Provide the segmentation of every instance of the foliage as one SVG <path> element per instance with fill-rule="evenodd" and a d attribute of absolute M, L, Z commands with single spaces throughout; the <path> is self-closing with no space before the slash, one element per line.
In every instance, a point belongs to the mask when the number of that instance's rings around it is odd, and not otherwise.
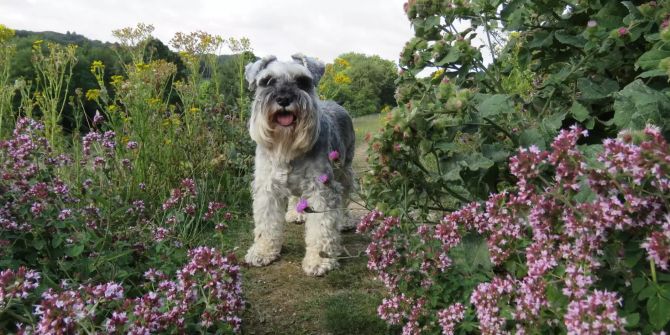
<path fill-rule="evenodd" d="M 639 129 L 649 122 L 659 125 L 667 136 L 668 79 L 663 60 L 670 56 L 667 37 L 670 3 L 653 1 L 640 4 L 615 1 L 554 2 L 517 0 L 513 1 L 458 1 L 412 0 L 404 7 L 415 31 L 415 37 L 408 41 L 400 57 L 401 74 L 397 91 L 398 107 L 389 113 L 384 131 L 371 142 L 371 173 L 362 185 L 372 206 L 420 215 L 424 219 L 430 210 L 448 211 L 470 201 L 485 199 L 490 193 L 504 190 L 513 182 L 506 168 L 507 157 L 517 148 L 535 144 L 544 149 L 559 129 L 579 122 L 591 131 L 589 142 L 597 143 L 625 128 Z M 482 55 L 483 46 L 493 51 L 490 58 Z"/>
<path fill-rule="evenodd" d="M 437 334 L 471 333 L 478 329 L 482 334 L 521 333 L 587 333 L 640 332 L 646 334 L 666 329 L 670 320 L 670 221 L 668 192 L 670 188 L 670 147 L 658 128 L 650 127 L 638 132 L 622 132 L 617 139 L 606 139 L 594 159 L 590 159 L 592 147 L 577 147 L 577 141 L 588 133 L 576 127 L 561 131 L 551 144 L 551 150 L 540 150 L 535 146 L 519 150 L 510 160 L 509 169 L 518 181 L 516 189 L 490 195 L 483 206 L 474 202 L 446 215 L 436 224 L 422 224 L 373 212 L 360 222 L 358 232 L 370 232 L 372 241 L 367 250 L 369 268 L 377 273 L 388 289 L 390 297 L 384 300 L 378 310 L 380 316 L 390 324 L 402 324 L 404 334 L 432 333 Z M 487 247 L 484 253 L 491 261 L 473 258 L 476 236 L 484 237 Z"/>
<path fill-rule="evenodd" d="M 78 47 L 45 42 L 33 43 L 35 86 L 22 78 L 13 86 L 3 86 L 15 100 L 8 115 L 19 120 L 10 132 L 0 133 L 0 245 L 0 329 L 25 333 L 139 333 L 148 332 L 177 333 L 227 333 L 239 331 L 242 302 L 238 264 L 234 257 L 213 249 L 232 250 L 230 243 L 223 235 L 228 225 L 244 221 L 250 198 L 248 189 L 252 148 L 244 123 L 217 107 L 221 100 L 211 76 L 218 57 L 209 53 L 195 55 L 185 51 L 172 58 L 164 45 L 150 36 L 149 26 L 117 30 L 119 36 L 118 63 L 111 63 L 111 75 L 105 62 L 93 59 L 85 68 L 93 82 L 89 88 L 72 90 Z M 10 54 L 2 54 L 11 74 L 15 71 Z M 70 108 L 69 127 L 61 120 L 66 106 Z M 94 114 L 85 110 L 93 105 Z M 15 45 L 26 42 L 19 37 Z M 14 57 L 27 56 L 17 52 Z"/>
<path fill-rule="evenodd" d="M 15 90 L 14 86 L 10 86 L 10 62 L 16 51 L 16 45 L 10 41 L 15 34 L 14 30 L 8 28 L 0 24 L 0 136 L 4 135 L 4 127 L 7 121 L 12 124 L 13 122 L 11 110 L 12 108 L 11 103 Z"/>
<path fill-rule="evenodd" d="M 55 155 L 44 135 L 44 125 L 28 119 L 20 119 L 11 139 L 0 142 L 0 160 L 3 173 L 0 183 L 0 199 L 4 205 L 0 210 L 1 236 L 5 248 L 0 258 L 7 279 L 2 282 L 2 313 L 11 317 L 2 325 L 4 329 L 10 328 L 12 319 L 39 333 L 61 329 L 68 333 L 76 330 L 113 329 L 120 333 L 144 327 L 152 331 L 201 327 L 206 330 L 219 321 L 238 327 L 240 320 L 236 316 L 242 307 L 239 285 L 238 269 L 233 257 L 223 257 L 213 249 L 198 247 L 186 254 L 184 248 L 190 248 L 195 241 L 188 238 L 203 231 L 196 231 L 190 221 L 204 224 L 231 219 L 231 213 L 221 213 L 222 204 L 212 202 L 205 206 L 193 180 L 187 179 L 181 182 L 189 190 L 187 195 L 177 189 L 160 209 L 154 213 L 150 204 L 143 199 L 123 200 L 119 195 L 126 174 L 133 169 L 133 152 L 138 148 L 133 145 L 118 151 L 115 132 L 91 132 L 83 138 L 82 154 L 75 162 L 69 155 Z M 71 184 L 60 177 L 63 173 L 78 168 L 86 178 L 82 185 Z M 167 281 L 164 275 L 143 284 L 142 278 L 145 271 L 169 274 L 176 271 L 177 281 Z M 38 269 L 40 273 L 18 278 L 12 267 L 21 272 L 24 268 Z M 34 279 L 42 277 L 43 285 L 38 287 Z M 31 303 L 40 305 L 32 314 Z M 201 287 L 203 291 L 193 292 L 192 287 Z M 190 261 L 178 272 L 177 266 Z M 108 283 L 100 285 L 84 284 L 91 282 Z M 20 288 L 25 294 L 14 294 Z M 126 296 L 123 286 L 130 288 Z"/>
<path fill-rule="evenodd" d="M 319 84 L 319 94 L 323 100 L 333 100 L 344 106 L 352 116 L 361 116 L 380 112 L 385 106 L 396 106 L 393 95 L 395 90 L 395 81 L 397 77 L 397 69 L 395 63 L 383 59 L 378 56 L 368 56 L 356 53 L 345 53 L 336 58 L 333 64 L 327 64 L 325 72 Z"/>

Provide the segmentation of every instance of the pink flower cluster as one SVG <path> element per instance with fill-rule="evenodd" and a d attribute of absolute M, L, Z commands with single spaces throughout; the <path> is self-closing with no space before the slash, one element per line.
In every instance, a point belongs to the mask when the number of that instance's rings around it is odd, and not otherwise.
<path fill-rule="evenodd" d="M 414 226 L 375 211 L 362 218 L 356 230 L 360 233 L 369 233 L 372 239 L 366 251 L 369 257 L 368 268 L 376 272 L 393 297 L 384 301 L 378 310 L 383 319 L 392 324 L 404 324 L 410 329 L 421 328 L 410 315 L 435 313 L 444 334 L 454 334 L 458 322 L 464 318 L 465 308 L 457 301 L 450 301 L 447 309 L 443 303 L 424 306 L 425 312 L 416 311 L 418 301 L 429 300 L 427 283 L 439 283 L 446 276 L 461 274 L 453 271 L 452 250 L 461 244 L 464 234 L 477 233 L 486 239 L 491 262 L 496 268 L 504 271 L 511 264 L 526 271 L 497 276 L 476 286 L 469 299 L 482 334 L 502 334 L 514 329 L 519 333 L 536 330 L 541 322 L 556 324 L 554 320 L 543 319 L 546 311 L 557 308 L 556 302 L 549 302 L 547 289 L 556 286 L 568 298 L 563 307 L 563 323 L 570 333 L 608 333 L 622 331 L 625 323 L 618 310 L 622 300 L 613 292 L 600 291 L 599 283 L 605 247 L 616 246 L 622 259 L 629 248 L 623 249 L 615 233 L 621 231 L 629 233 L 633 246 L 645 250 L 652 265 L 667 271 L 670 266 L 670 219 L 666 194 L 670 189 L 670 148 L 657 127 L 648 127 L 640 133 L 621 133 L 617 139 L 606 140 L 597 158 L 598 164 L 589 165 L 576 143 L 588 133 L 577 126 L 559 133 L 547 152 L 534 147 L 519 150 L 518 154 L 510 158 L 510 171 L 518 180 L 516 190 L 491 195 L 483 205 L 472 203 L 444 216 L 431 230 L 430 225 Z"/>
<path fill-rule="evenodd" d="M 39 286 L 39 282 L 41 277 L 39 273 L 33 270 L 29 270 L 25 267 L 21 266 L 17 270 L 5 269 L 0 272 L 0 310 L 6 308 L 12 300 L 19 300 L 27 298 L 29 294 Z"/>
<path fill-rule="evenodd" d="M 67 334 L 95 330 L 108 334 L 150 334 L 159 332 L 176 333 L 184 333 L 187 319 L 193 317 L 204 331 L 215 326 L 228 325 L 234 332 L 239 332 L 241 324 L 239 314 L 245 305 L 241 295 L 240 269 L 233 256 L 224 257 L 213 248 L 199 247 L 188 251 L 189 261 L 178 271 L 175 280 L 170 280 L 160 271 L 151 268 L 145 275 L 155 289 L 136 298 L 126 297 L 122 286 L 113 282 L 97 285 L 87 285 L 72 289 L 63 288 L 60 292 L 50 288 L 42 294 L 42 299 L 33 312 L 39 319 L 36 325 L 19 325 L 19 334 Z M 34 289 L 36 282 L 24 275 L 24 284 L 20 290 Z M 98 313 L 110 311 L 101 318 Z M 31 275 L 34 279 L 34 272 L 28 271 Z"/>

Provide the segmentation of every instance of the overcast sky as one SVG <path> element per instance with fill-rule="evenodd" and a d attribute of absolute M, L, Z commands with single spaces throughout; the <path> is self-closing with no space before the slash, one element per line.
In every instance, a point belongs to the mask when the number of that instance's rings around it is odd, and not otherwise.
<path fill-rule="evenodd" d="M 298 52 L 317 57 L 326 62 L 331 62 L 339 54 L 352 51 L 368 54 L 375 54 L 395 62 L 405 42 L 412 38 L 412 30 L 402 8 L 403 0 L 246 0 L 242 1 L 224 0 L 93 0 L 0 0 L 0 23 L 14 29 L 38 31 L 75 32 L 90 38 L 105 41 L 115 41 L 110 31 L 123 27 L 134 26 L 140 22 L 154 25 L 155 29 L 153 35 L 167 44 L 176 31 L 187 32 L 201 30 L 224 37 L 250 37 L 256 56 L 272 54 L 285 59 Z"/>

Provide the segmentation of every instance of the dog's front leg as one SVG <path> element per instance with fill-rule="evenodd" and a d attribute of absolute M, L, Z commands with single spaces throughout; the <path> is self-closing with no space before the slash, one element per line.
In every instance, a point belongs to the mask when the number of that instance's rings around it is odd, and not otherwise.
<path fill-rule="evenodd" d="M 340 235 L 337 228 L 340 217 L 340 212 L 339 207 L 341 203 L 340 194 L 329 188 L 324 186 L 318 188 L 307 199 L 309 206 L 314 212 L 306 215 L 305 233 L 306 249 L 306 254 L 302 264 L 304 270 L 308 275 L 319 276 L 338 266 L 336 258 L 341 252 L 340 239 Z"/>
<path fill-rule="evenodd" d="M 274 192 L 271 181 L 260 180 L 257 178 L 254 182 L 253 214 L 255 223 L 254 234 L 254 243 L 249 249 L 245 257 L 245 261 L 249 264 L 256 266 L 263 266 L 270 263 L 279 257 L 280 252 L 283 241 L 283 231 L 285 222 L 284 218 L 287 206 L 287 196 L 281 192 Z M 261 180 L 265 177 L 261 175 Z"/>

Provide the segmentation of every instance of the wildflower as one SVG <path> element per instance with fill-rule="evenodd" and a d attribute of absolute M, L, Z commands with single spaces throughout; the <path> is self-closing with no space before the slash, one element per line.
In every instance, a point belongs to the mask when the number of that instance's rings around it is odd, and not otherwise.
<path fill-rule="evenodd" d="M 456 303 L 449 306 L 448 308 L 441 310 L 437 313 L 438 317 L 438 321 L 442 329 L 442 335 L 453 335 L 455 330 L 456 324 L 463 320 L 465 314 L 465 310 L 464 306 L 460 303 Z"/>
<path fill-rule="evenodd" d="M 628 34 L 629 32 L 628 28 L 626 27 L 620 27 L 617 31 L 620 37 L 622 37 Z"/>
<path fill-rule="evenodd" d="M 307 200 L 303 198 L 301 198 L 298 202 L 295 209 L 299 213 L 305 213 L 305 211 L 309 209 L 309 206 Z"/>
<path fill-rule="evenodd" d="M 332 150 L 328 155 L 329 160 L 334 161 L 335 161 L 339 160 L 340 156 L 340 153 L 336 150 Z"/>
<path fill-rule="evenodd" d="M 589 20 L 587 23 L 587 27 L 590 28 L 595 28 L 597 25 L 597 21 L 593 20 Z"/>
<path fill-rule="evenodd" d="M 21 266 L 16 270 L 8 269 L 0 271 L 0 310 L 3 310 L 8 302 L 13 299 L 26 299 L 30 293 L 38 287 L 41 278 L 40 273 L 34 270 L 30 270 L 23 266 Z"/>
<path fill-rule="evenodd" d="M 226 207 L 226 205 L 222 203 L 218 202 L 209 202 L 208 205 L 208 209 L 204 216 L 203 215 L 203 219 L 208 220 L 212 218 L 219 210 Z"/>
<path fill-rule="evenodd" d="M 138 148 L 138 143 L 135 141 L 128 141 L 128 142 L 126 146 L 128 150 L 134 150 Z"/>
<path fill-rule="evenodd" d="M 71 217 L 72 213 L 73 212 L 69 209 L 62 209 L 58 216 L 58 219 L 62 221 L 67 219 L 67 218 Z"/>
<path fill-rule="evenodd" d="M 97 101 L 100 96 L 100 90 L 98 89 L 90 89 L 86 91 L 85 96 L 87 100 L 92 101 Z M 95 120 L 94 123 L 95 125 Z"/>
<path fill-rule="evenodd" d="M 592 294 L 580 300 L 576 300 L 569 303 L 564 319 L 568 334 L 599 334 L 620 332 L 624 332 L 625 320 L 620 317 L 617 312 L 617 306 L 621 306 L 621 298 L 618 298 L 616 293 L 612 292 L 602 291 L 595 290 Z"/>
<path fill-rule="evenodd" d="M 322 174 L 317 177 L 317 181 L 318 181 L 323 184 L 324 184 L 328 183 L 329 179 L 329 178 L 328 174 Z"/>

